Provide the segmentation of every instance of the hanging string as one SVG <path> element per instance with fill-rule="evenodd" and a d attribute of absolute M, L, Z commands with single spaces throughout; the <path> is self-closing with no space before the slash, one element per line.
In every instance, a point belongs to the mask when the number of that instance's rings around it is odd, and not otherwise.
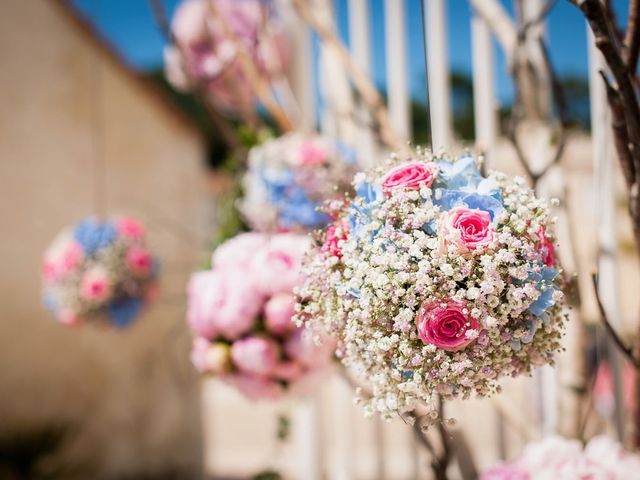
<path fill-rule="evenodd" d="M 107 174 L 105 152 L 105 123 L 104 112 L 105 108 L 104 81 L 104 65 L 102 54 L 98 52 L 93 62 L 92 70 L 93 72 L 91 99 L 92 97 L 91 128 L 91 146 L 93 189 L 93 213 L 100 219 L 105 219 L 107 211 Z M 96 0 L 98 4 L 97 12 L 100 17 L 100 0 Z"/>

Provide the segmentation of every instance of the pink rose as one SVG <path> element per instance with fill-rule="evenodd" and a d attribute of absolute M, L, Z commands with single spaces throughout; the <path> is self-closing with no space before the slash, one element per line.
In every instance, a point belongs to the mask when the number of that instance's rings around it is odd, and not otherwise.
<path fill-rule="evenodd" d="M 338 224 L 330 225 L 327 230 L 324 243 L 321 248 L 321 251 L 327 253 L 340 259 L 342 258 L 341 243 L 347 240 L 348 236 L 348 225 L 344 220 Z"/>
<path fill-rule="evenodd" d="M 302 262 L 304 255 L 311 245 L 311 241 L 307 236 L 288 233 L 279 233 L 271 236 L 267 245 L 256 254 L 252 267 L 258 286 L 265 295 L 274 295 L 278 293 L 291 293 L 295 287 L 301 285 L 304 279 L 302 271 Z"/>
<path fill-rule="evenodd" d="M 236 368 L 245 373 L 260 376 L 268 376 L 273 372 L 279 362 L 280 354 L 279 348 L 276 342 L 270 339 L 262 337 L 250 336 L 234 342 L 231 348 L 231 357 Z"/>
<path fill-rule="evenodd" d="M 264 313 L 266 326 L 269 331 L 277 335 L 283 335 L 288 333 L 295 328 L 292 318 L 295 313 L 295 299 L 293 295 L 289 293 L 282 293 L 271 297 L 265 306 Z"/>
<path fill-rule="evenodd" d="M 429 188 L 435 179 L 437 172 L 437 166 L 432 163 L 427 163 L 416 161 L 403 164 L 390 170 L 386 175 L 383 181 L 382 186 L 383 190 L 388 191 L 400 188 L 409 189 L 420 189 L 423 185 Z"/>
<path fill-rule="evenodd" d="M 80 319 L 76 312 L 69 309 L 62 309 L 57 315 L 58 320 L 64 325 L 72 327 L 80 325 Z"/>
<path fill-rule="evenodd" d="M 305 141 L 300 147 L 300 164 L 307 166 L 315 166 L 319 165 L 323 163 L 327 160 L 328 155 L 326 150 L 322 146 L 316 145 L 310 141 Z"/>
<path fill-rule="evenodd" d="M 107 299 L 110 295 L 112 291 L 112 284 L 105 270 L 99 267 L 94 267 L 86 272 L 83 276 L 80 283 L 80 296 L 84 299 L 93 302 L 101 302 Z"/>
<path fill-rule="evenodd" d="M 465 305 L 461 303 L 450 300 L 446 302 L 438 301 L 422 306 L 417 320 L 418 334 L 419 338 L 425 343 L 432 344 L 441 349 L 452 352 L 458 351 L 464 348 L 472 342 L 472 338 L 467 336 L 466 331 L 477 329 L 477 320 L 474 318 L 464 313 Z"/>
<path fill-rule="evenodd" d="M 230 385 L 236 388 L 243 394 L 251 400 L 276 400 L 284 394 L 284 389 L 279 382 L 262 377 L 248 374 L 234 374 L 225 376 L 224 375 L 223 380 Z"/>
<path fill-rule="evenodd" d="M 230 340 L 234 340 L 252 329 L 260 312 L 263 302 L 263 298 L 247 280 L 245 272 L 231 271 L 227 272 L 211 271 L 203 271 L 192 274 L 187 289 L 188 298 L 187 317 L 187 322 L 198 335 L 211 339 L 218 334 Z"/>
<path fill-rule="evenodd" d="M 477 209 L 470 209 L 463 206 L 459 206 L 452 209 L 443 215 L 440 231 L 441 243 L 441 248 L 445 249 L 454 244 L 458 253 L 469 253 L 470 251 L 486 249 L 494 240 L 495 236 L 495 230 L 489 212 Z"/>
<path fill-rule="evenodd" d="M 333 342 L 330 338 L 323 337 L 318 345 L 315 343 L 313 332 L 305 328 L 298 328 L 285 342 L 285 351 L 288 357 L 299 362 L 305 366 L 311 368 L 316 368 L 324 366 L 330 362 L 335 346 Z"/>
<path fill-rule="evenodd" d="M 141 223 L 136 220 L 129 217 L 120 217 L 116 222 L 116 228 L 119 234 L 125 238 L 136 239 L 140 239 L 145 236 L 146 232 L 144 227 Z"/>
<path fill-rule="evenodd" d="M 543 261 L 546 266 L 553 266 L 555 261 L 555 248 L 551 240 L 546 235 L 544 227 L 540 227 L 540 229 L 537 234 L 538 238 L 538 249 L 542 255 Z"/>
<path fill-rule="evenodd" d="M 141 247 L 133 246 L 127 253 L 127 264 L 129 268 L 135 275 L 144 277 L 150 273 L 152 265 L 152 259 L 151 255 L 147 249 Z"/>
<path fill-rule="evenodd" d="M 250 233 L 242 233 L 226 241 L 217 247 L 214 252 L 212 258 L 212 268 L 217 269 L 238 269 L 245 270 L 249 269 L 252 262 L 258 251 L 262 250 L 266 247 L 268 240 L 266 235 L 252 232 Z"/>
<path fill-rule="evenodd" d="M 193 347 L 191 353 L 191 360 L 196 369 L 202 373 L 223 374 L 231 370 L 231 363 L 230 348 L 227 344 L 220 342 L 212 343 L 207 339 L 200 337 L 196 337 L 193 343 Z"/>

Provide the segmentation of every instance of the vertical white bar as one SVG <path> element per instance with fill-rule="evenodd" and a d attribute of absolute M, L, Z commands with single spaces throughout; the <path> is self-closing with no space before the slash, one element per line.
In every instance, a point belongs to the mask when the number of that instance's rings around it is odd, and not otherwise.
<path fill-rule="evenodd" d="M 294 413 L 294 426 L 293 426 L 295 446 L 298 479 L 319 480 L 323 477 L 322 472 L 321 446 L 319 412 L 319 401 L 317 395 L 311 398 L 303 400 L 296 406 Z"/>
<path fill-rule="evenodd" d="M 292 77 L 293 89 L 301 111 L 300 128 L 304 130 L 311 131 L 315 129 L 316 119 L 315 96 L 315 91 L 316 85 L 313 78 L 314 66 L 314 58 L 312 48 L 312 38 L 310 29 L 306 25 L 306 24 L 294 16 L 290 23 L 293 39 L 294 40 L 291 44 L 293 52 L 292 59 Z"/>
<path fill-rule="evenodd" d="M 477 148 L 485 152 L 485 163 L 490 166 L 497 133 L 497 120 L 496 103 L 494 91 L 494 65 L 490 30 L 485 21 L 475 13 L 471 21 L 471 36 L 474 106 L 475 139 Z"/>
<path fill-rule="evenodd" d="M 384 6 L 386 74 L 387 84 L 388 106 L 391 123 L 394 130 L 404 140 L 409 139 L 411 134 L 410 117 L 410 108 L 408 91 L 406 58 L 407 54 L 406 43 L 405 0 L 385 0 Z"/>
<path fill-rule="evenodd" d="M 615 159 L 612 151 L 611 120 L 604 83 L 598 72 L 607 70 L 606 62 L 595 45 L 594 37 L 587 25 L 589 44 L 589 78 L 594 171 L 596 198 L 595 203 L 599 250 L 598 266 L 599 278 L 598 292 L 613 327 L 619 330 L 622 326 L 618 295 L 617 240 L 616 204 L 613 167 Z M 620 439 L 624 433 L 624 421 L 622 409 L 618 407 L 622 396 L 619 354 L 608 338 L 611 364 L 614 382 L 614 390 L 617 406 L 615 414 L 615 425 Z"/>
<path fill-rule="evenodd" d="M 426 44 L 429 101 L 432 135 L 432 147 L 434 151 L 450 148 L 452 141 L 452 131 L 448 55 L 446 28 L 446 16 L 445 12 L 446 4 L 444 0 L 422 0 L 426 18 L 424 23 Z"/>

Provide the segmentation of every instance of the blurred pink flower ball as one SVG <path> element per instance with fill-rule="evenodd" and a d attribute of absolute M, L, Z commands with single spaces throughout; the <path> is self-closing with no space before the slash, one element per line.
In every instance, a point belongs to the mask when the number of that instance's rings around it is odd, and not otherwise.
<path fill-rule="evenodd" d="M 289 333 L 296 328 L 292 318 L 295 313 L 295 297 L 289 293 L 281 293 L 275 295 L 269 299 L 265 305 L 264 313 L 265 319 L 265 323 L 269 331 L 276 335 L 283 335 Z"/>

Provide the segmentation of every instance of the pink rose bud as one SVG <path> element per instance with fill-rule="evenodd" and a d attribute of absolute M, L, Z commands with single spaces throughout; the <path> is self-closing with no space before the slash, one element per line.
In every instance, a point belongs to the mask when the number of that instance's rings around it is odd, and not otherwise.
<path fill-rule="evenodd" d="M 271 297 L 265 306 L 265 311 L 264 309 L 266 327 L 271 332 L 277 335 L 283 335 L 288 333 L 294 329 L 296 325 L 292 322 L 292 318 L 295 313 L 295 298 L 292 294 L 286 293 L 281 293 Z"/>
<path fill-rule="evenodd" d="M 127 265 L 132 272 L 137 276 L 144 277 L 150 273 L 152 266 L 152 259 L 151 255 L 147 249 L 141 247 L 133 246 L 127 253 Z"/>
<path fill-rule="evenodd" d="M 116 228 L 119 234 L 124 237 L 132 239 L 138 239 L 142 238 L 146 234 L 145 229 L 143 225 L 136 220 L 129 217 L 120 217 L 116 222 Z"/>
<path fill-rule="evenodd" d="M 440 233 L 441 241 L 441 248 L 445 249 L 451 245 L 455 246 L 458 253 L 468 253 L 475 250 L 483 250 L 490 246 L 494 240 L 495 234 L 495 229 L 491 220 L 490 214 L 486 211 L 459 206 L 452 209 L 443 216 Z"/>
<path fill-rule="evenodd" d="M 435 179 L 437 174 L 437 166 L 433 163 L 427 163 L 415 161 L 400 165 L 390 170 L 385 177 L 382 184 L 382 189 L 388 192 L 395 189 L 419 189 L 423 186 L 430 187 Z"/>
<path fill-rule="evenodd" d="M 212 343 L 207 339 L 200 337 L 195 337 L 191 354 L 191 360 L 196 369 L 202 373 L 210 373 L 218 375 L 226 373 L 230 371 L 232 367 L 231 360 L 231 351 L 229 345 L 221 342 Z"/>
<path fill-rule="evenodd" d="M 285 342 L 285 351 L 288 357 L 299 362 L 305 366 L 311 368 L 321 367 L 329 363 L 335 348 L 333 341 L 329 338 L 324 337 L 320 339 L 319 343 L 316 343 L 313 332 L 305 328 L 298 328 Z"/>
<path fill-rule="evenodd" d="M 101 302 L 107 299 L 110 295 L 112 290 L 112 286 L 107 274 L 102 268 L 94 267 L 85 273 L 82 278 L 80 284 L 80 296 L 84 299 L 93 302 Z"/>
<path fill-rule="evenodd" d="M 422 306 L 417 320 L 418 336 L 424 343 L 434 345 L 441 349 L 452 352 L 458 351 L 464 348 L 473 341 L 473 337 L 466 333 L 477 328 L 477 320 L 464 312 L 466 305 L 450 300 L 445 302 L 438 301 Z"/>
<path fill-rule="evenodd" d="M 543 261 L 546 266 L 553 266 L 555 261 L 555 248 L 552 242 L 546 234 L 544 227 L 541 227 L 537 234 L 538 238 L 538 249 L 542 255 Z"/>
<path fill-rule="evenodd" d="M 321 146 L 316 145 L 312 142 L 306 141 L 300 146 L 300 164 L 308 166 L 316 166 L 321 164 L 325 162 L 327 158 L 327 151 Z"/>
<path fill-rule="evenodd" d="M 231 349 L 231 354 L 234 365 L 241 371 L 258 376 L 267 376 L 272 373 L 279 361 L 280 355 L 278 346 L 275 341 L 261 337 L 250 336 L 234 342 Z"/>
<path fill-rule="evenodd" d="M 335 224 L 328 227 L 324 243 L 321 249 L 324 252 L 341 259 L 342 257 L 341 242 L 346 241 L 348 237 L 348 225 L 344 220 L 338 224 Z"/>

